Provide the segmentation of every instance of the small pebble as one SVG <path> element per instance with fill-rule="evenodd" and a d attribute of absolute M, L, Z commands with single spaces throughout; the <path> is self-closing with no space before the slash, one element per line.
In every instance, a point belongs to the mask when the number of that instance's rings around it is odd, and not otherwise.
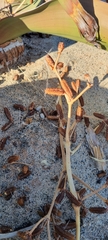
<path fill-rule="evenodd" d="M 40 118 L 44 120 L 45 119 L 45 115 L 42 113 L 40 113 Z"/>

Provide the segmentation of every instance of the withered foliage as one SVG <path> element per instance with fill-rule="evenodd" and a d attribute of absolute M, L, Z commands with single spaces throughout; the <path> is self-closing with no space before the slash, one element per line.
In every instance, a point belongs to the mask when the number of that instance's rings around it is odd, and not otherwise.
<path fill-rule="evenodd" d="M 47 63 L 51 68 L 53 70 L 55 63 L 52 57 L 48 54 L 47 54 L 45 58 Z"/>
<path fill-rule="evenodd" d="M 69 86 L 66 81 L 67 80 L 62 79 L 61 81 L 61 85 L 64 91 L 68 96 L 70 98 L 70 100 L 73 96 L 72 92 Z"/>
<path fill-rule="evenodd" d="M 51 95 L 60 96 L 64 95 L 65 92 L 61 89 L 57 88 L 46 88 L 45 91 L 45 93 Z"/>
<path fill-rule="evenodd" d="M 9 162 L 7 163 L 12 163 L 18 161 L 20 157 L 18 156 L 20 155 L 15 155 L 8 157 L 7 161 Z"/>
<path fill-rule="evenodd" d="M 29 167 L 24 165 L 22 168 L 22 170 L 18 175 L 18 180 L 21 180 L 28 177 L 31 173 L 31 170 L 30 172 Z"/>
<path fill-rule="evenodd" d="M 14 104 L 13 106 L 16 110 L 25 111 L 28 109 L 23 105 L 21 104 Z"/>
<path fill-rule="evenodd" d="M 7 140 L 11 138 L 8 136 L 3 138 L 0 140 L 0 150 L 3 150 L 5 146 Z"/>
<path fill-rule="evenodd" d="M 55 232 L 62 237 L 68 240 L 75 240 L 74 235 L 73 235 L 65 230 L 64 229 L 63 227 L 59 225 L 55 225 L 54 228 L 55 228 Z"/>
<path fill-rule="evenodd" d="M 64 119 L 62 118 L 64 117 L 62 108 L 59 103 L 56 105 L 57 112 L 59 116 L 60 119 Z"/>
<path fill-rule="evenodd" d="M 63 189 L 60 193 L 59 191 L 58 197 L 57 195 L 55 202 L 59 204 L 61 203 L 64 197 L 65 193 L 65 191 Z"/>
<path fill-rule="evenodd" d="M 90 207 L 89 210 L 91 213 L 102 214 L 106 213 L 108 210 L 107 208 L 103 207 Z"/>
<path fill-rule="evenodd" d="M 8 122 L 3 125 L 1 129 L 3 131 L 5 131 L 10 128 L 13 123 L 13 122 L 8 121 Z"/>
<path fill-rule="evenodd" d="M 95 130 L 95 133 L 98 134 L 103 130 L 105 126 L 105 121 L 104 123 L 103 121 L 99 123 Z"/>
<path fill-rule="evenodd" d="M 81 204 L 81 201 L 77 200 L 77 199 L 72 193 L 67 190 L 65 190 L 67 198 L 71 201 L 71 203 L 75 204 L 77 206 L 81 206 L 82 202 Z"/>
<path fill-rule="evenodd" d="M 19 197 L 17 200 L 18 205 L 22 206 L 20 207 L 24 207 L 24 205 L 26 200 L 26 196 L 21 196 L 23 197 Z"/>
<path fill-rule="evenodd" d="M 10 122 L 13 122 L 13 119 L 9 110 L 7 107 L 4 107 L 4 112 L 7 118 Z"/>

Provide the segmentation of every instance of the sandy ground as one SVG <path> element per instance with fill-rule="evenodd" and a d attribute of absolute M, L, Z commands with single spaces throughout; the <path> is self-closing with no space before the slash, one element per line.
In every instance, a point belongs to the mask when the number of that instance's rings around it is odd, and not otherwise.
<path fill-rule="evenodd" d="M 57 45 L 59 41 L 64 41 L 65 47 L 60 59 L 62 61 L 69 66 L 70 70 L 66 79 L 69 83 L 71 80 L 80 79 L 85 85 L 84 74 L 89 73 L 91 82 L 95 85 L 89 91 L 84 94 L 84 98 L 85 104 L 84 108 L 88 116 L 93 116 L 93 112 L 99 112 L 108 117 L 108 53 L 90 46 L 80 43 L 74 43 L 70 40 L 51 36 L 47 38 L 41 38 L 36 35 L 31 35 L 31 37 L 24 37 L 25 46 L 26 46 L 24 54 L 10 71 L 0 75 L 0 129 L 7 122 L 3 108 L 7 107 L 10 111 L 14 119 L 14 123 L 6 132 L 0 131 L 0 139 L 10 135 L 3 150 L 0 151 L 0 178 L 1 192 L 5 191 L 6 188 L 14 186 L 16 189 L 10 200 L 6 201 L 3 197 L 0 197 L 0 225 L 10 225 L 13 231 L 33 224 L 40 219 L 37 210 L 46 203 L 50 203 L 53 197 L 57 182 L 54 178 L 59 175 L 62 167 L 61 159 L 57 159 L 55 155 L 57 145 L 59 141 L 57 127 L 57 123 L 49 121 L 41 118 L 38 111 L 32 116 L 32 120 L 30 124 L 25 124 L 24 121 L 27 111 L 23 112 L 13 109 L 13 104 L 18 103 L 28 107 L 31 102 L 35 102 L 35 108 L 40 106 L 45 107 L 48 111 L 54 109 L 56 98 L 44 95 L 44 91 L 46 87 L 57 87 L 57 78 L 46 65 L 45 58 L 46 52 L 51 52 L 51 57 L 56 58 Z M 72 157 L 72 166 L 73 172 L 85 182 L 95 189 L 99 188 L 105 181 L 104 177 L 100 183 L 98 183 L 96 162 L 90 158 L 88 146 L 86 141 L 84 123 L 80 122 L 77 128 L 77 141 L 72 146 L 72 150 L 83 140 L 81 147 Z M 95 214 L 89 213 L 83 220 L 83 224 L 81 228 L 81 240 L 108 240 L 108 214 Z M 22 164 L 8 165 L 5 170 L 2 166 L 7 164 L 7 158 L 15 154 L 20 156 L 19 162 L 28 164 L 31 172 L 30 177 L 19 181 L 17 177 L 22 168 Z M 63 219 L 67 220 L 75 217 L 71 205 L 66 198 L 59 208 L 63 211 Z M 95 196 L 85 200 L 85 205 L 88 209 L 91 206 L 102 206 L 106 207 L 104 203 Z M 105 133 L 104 129 L 98 137 L 105 154 L 105 158 L 108 159 L 108 144 L 104 137 Z M 23 195 L 27 196 L 25 205 L 22 209 L 17 203 L 17 198 Z M 100 193 L 103 197 L 108 198 L 108 190 L 104 189 Z M 99 120 L 91 118 L 92 127 L 96 127 Z M 21 75 L 20 80 L 15 82 L 14 78 L 15 74 Z M 76 189 L 81 188 L 81 184 L 75 181 Z M 64 100 L 64 109 L 66 113 L 67 106 Z M 76 103 L 73 108 L 73 117 L 76 109 Z M 48 239 L 44 233 L 41 239 Z M 16 236 L 14 239 L 18 239 Z"/>

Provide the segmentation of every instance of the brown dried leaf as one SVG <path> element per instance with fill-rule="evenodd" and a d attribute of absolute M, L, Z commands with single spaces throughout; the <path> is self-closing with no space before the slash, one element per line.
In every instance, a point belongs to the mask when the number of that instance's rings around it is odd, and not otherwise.
<path fill-rule="evenodd" d="M 85 188 L 81 188 L 78 192 L 78 193 L 81 200 L 86 192 L 86 189 Z"/>
<path fill-rule="evenodd" d="M 61 53 L 63 51 L 64 47 L 64 43 L 63 42 L 59 42 L 58 47 L 58 53 Z"/>
<path fill-rule="evenodd" d="M 61 120 L 62 118 L 63 120 L 64 115 L 63 117 L 63 113 L 61 105 L 58 103 L 56 106 L 57 112 Z"/>
<path fill-rule="evenodd" d="M 7 118 L 7 120 L 8 118 L 10 122 L 13 122 L 13 119 L 9 110 L 7 107 L 4 107 L 4 112 Z"/>
<path fill-rule="evenodd" d="M 107 212 L 108 210 L 107 208 L 103 207 L 90 207 L 89 210 L 90 212 L 98 214 L 103 214 Z"/>
<path fill-rule="evenodd" d="M 47 54 L 45 58 L 45 59 L 47 63 L 51 68 L 53 70 L 55 63 L 52 57 L 51 56 Z"/>
<path fill-rule="evenodd" d="M 66 130 L 61 127 L 60 128 L 59 126 L 58 131 L 63 137 L 65 137 L 66 131 Z"/>
<path fill-rule="evenodd" d="M 78 106 L 76 112 L 76 121 L 79 122 L 82 120 L 84 112 L 84 109 L 80 106 Z"/>
<path fill-rule="evenodd" d="M 64 238 L 66 238 L 68 240 L 75 240 L 74 236 L 70 233 L 66 231 L 59 225 L 55 225 L 54 228 L 55 226 L 55 232 L 56 230 L 57 234 Z"/>
<path fill-rule="evenodd" d="M 83 218 L 86 217 L 88 210 L 84 207 L 82 207 L 80 212 L 80 216 Z"/>
<path fill-rule="evenodd" d="M 58 62 L 57 65 L 57 69 L 59 69 L 63 68 L 64 65 L 63 62 Z"/>
<path fill-rule="evenodd" d="M 60 203 L 61 203 L 64 197 L 64 193 L 66 192 L 62 191 L 58 194 L 58 195 L 55 200 L 55 202 L 59 204 Z"/>
<path fill-rule="evenodd" d="M 94 112 L 93 115 L 98 118 L 101 119 L 105 119 L 105 116 L 99 113 Z"/>
<path fill-rule="evenodd" d="M 29 234 L 29 232 L 24 232 L 18 231 L 17 235 L 19 235 L 17 236 L 24 240 L 31 240 Z"/>
<path fill-rule="evenodd" d="M 62 213 L 59 209 L 58 210 L 54 204 L 53 210 L 52 208 L 52 213 L 56 216 L 61 217 Z"/>
<path fill-rule="evenodd" d="M 103 129 L 105 125 L 105 124 L 102 120 L 102 123 L 101 121 L 95 129 L 95 134 L 99 134 Z"/>
<path fill-rule="evenodd" d="M 33 118 L 28 117 L 27 119 L 26 117 L 25 123 L 27 124 L 31 124 L 33 120 Z"/>
<path fill-rule="evenodd" d="M 18 206 L 19 204 L 22 208 L 24 206 L 26 199 L 26 197 L 24 196 L 20 197 L 17 199 Z"/>
<path fill-rule="evenodd" d="M 105 176 L 106 176 L 106 172 L 102 170 L 103 171 L 99 171 L 97 174 L 97 177 L 101 178 Z"/>
<path fill-rule="evenodd" d="M 84 101 L 83 96 L 80 96 L 79 99 L 79 101 L 82 107 L 84 106 Z"/>
<path fill-rule="evenodd" d="M 66 81 L 67 80 L 62 79 L 61 81 L 61 85 L 64 91 L 68 96 L 70 98 L 70 100 L 73 96 L 72 92 L 69 86 Z"/>
<path fill-rule="evenodd" d="M 0 233 L 7 233 L 12 231 L 12 228 L 9 226 L 1 225 L 0 228 Z"/>
<path fill-rule="evenodd" d="M 57 158 L 62 158 L 61 146 L 59 145 L 57 146 L 56 147 L 56 154 Z"/>
<path fill-rule="evenodd" d="M 25 174 L 29 171 L 29 167 L 26 165 L 25 164 L 22 168 L 22 172 Z"/>
<path fill-rule="evenodd" d="M 21 180 L 28 177 L 31 173 L 31 171 L 29 169 L 27 173 L 23 173 L 22 170 L 18 175 L 18 180 Z"/>
<path fill-rule="evenodd" d="M 76 227 L 76 221 L 73 219 L 69 219 L 71 220 L 66 221 L 66 223 L 62 223 L 58 226 L 60 226 L 66 230 L 68 231 L 69 230 L 75 229 Z"/>
<path fill-rule="evenodd" d="M 28 110 L 30 110 L 30 111 L 34 109 L 35 107 L 35 103 L 33 102 L 28 106 Z"/>
<path fill-rule="evenodd" d="M 8 136 L 6 137 L 1 139 L 0 142 L 0 150 L 3 150 L 5 146 L 7 139 L 11 138 Z"/>
<path fill-rule="evenodd" d="M 106 126 L 106 130 L 105 135 L 106 140 L 108 141 L 108 126 Z"/>
<path fill-rule="evenodd" d="M 77 91 L 76 82 L 72 81 L 71 84 L 72 88 L 76 93 Z"/>
<path fill-rule="evenodd" d="M 12 195 L 16 189 L 15 187 L 9 187 L 11 188 L 7 188 L 4 192 L 3 195 L 6 200 L 11 200 L 9 199 L 13 196 Z"/>
<path fill-rule="evenodd" d="M 61 89 L 55 88 L 46 88 L 45 90 L 45 94 L 53 95 L 57 96 L 61 96 L 64 95 L 65 92 Z"/>
<path fill-rule="evenodd" d="M 27 110 L 26 107 L 21 104 L 14 104 L 13 106 L 16 110 L 25 111 Z"/>
<path fill-rule="evenodd" d="M 7 163 L 12 163 L 18 161 L 20 157 L 21 156 L 15 155 L 8 157 L 7 161 L 9 162 Z"/>
<path fill-rule="evenodd" d="M 58 188 L 62 190 L 64 188 L 65 180 L 67 178 L 63 177 L 61 180 L 60 184 L 59 184 Z"/>
<path fill-rule="evenodd" d="M 81 206 L 82 203 L 76 199 L 76 197 L 70 192 L 66 190 L 65 189 L 66 195 L 71 202 L 77 206 Z"/>
<path fill-rule="evenodd" d="M 58 120 L 59 118 L 58 114 L 57 116 L 52 115 L 51 117 L 51 115 L 47 115 L 47 119 L 50 120 Z"/>
<path fill-rule="evenodd" d="M 13 123 L 14 122 L 9 122 L 11 121 L 8 122 L 2 126 L 1 130 L 4 131 L 5 131 L 9 128 L 10 128 Z"/>
<path fill-rule="evenodd" d="M 88 117 L 84 117 L 84 120 L 86 127 L 89 127 L 90 122 Z"/>

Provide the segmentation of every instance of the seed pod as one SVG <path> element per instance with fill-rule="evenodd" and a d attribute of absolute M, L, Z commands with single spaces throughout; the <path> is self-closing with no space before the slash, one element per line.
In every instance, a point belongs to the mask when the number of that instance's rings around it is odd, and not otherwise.
<path fill-rule="evenodd" d="M 10 129 L 10 126 L 14 123 L 12 122 L 8 121 L 10 122 L 8 122 L 2 126 L 1 130 L 4 131 L 6 131 L 9 127 Z"/>
<path fill-rule="evenodd" d="M 58 114 L 57 116 L 51 115 L 53 116 L 49 115 L 47 117 L 48 120 L 58 120 L 59 118 Z"/>
<path fill-rule="evenodd" d="M 6 137 L 1 139 L 0 142 L 0 150 L 3 150 L 5 146 L 7 139 L 11 138 L 8 136 Z"/>
<path fill-rule="evenodd" d="M 62 118 L 63 120 L 63 113 L 62 108 L 59 103 L 56 105 L 57 112 L 61 120 Z"/>
<path fill-rule="evenodd" d="M 69 240 L 74 240 L 74 236 L 70 233 L 64 230 L 64 228 L 63 228 L 59 225 L 55 225 L 54 228 L 55 228 L 55 232 L 62 237 Z"/>
<path fill-rule="evenodd" d="M 63 51 L 64 47 L 64 43 L 63 42 L 59 42 L 58 47 L 58 52 L 59 54 Z"/>
<path fill-rule="evenodd" d="M 17 74 L 15 74 L 13 78 L 14 81 L 18 81 L 19 79 L 19 75 Z"/>
<path fill-rule="evenodd" d="M 103 171 L 99 171 L 97 174 L 97 177 L 101 178 L 105 176 L 106 176 L 106 172 L 102 170 Z"/>
<path fill-rule="evenodd" d="M 53 70 L 55 63 L 52 57 L 51 56 L 47 54 L 45 58 L 45 59 L 47 63 L 51 68 Z"/>
<path fill-rule="evenodd" d="M 71 230 L 76 228 L 76 221 L 73 219 L 68 219 L 70 220 L 66 220 L 66 223 L 62 223 L 58 226 L 60 226 L 64 229 L 67 230 Z"/>
<path fill-rule="evenodd" d="M 65 79 L 61 80 L 61 85 L 64 91 L 68 96 L 70 99 L 71 99 L 73 95 L 72 96 L 72 92 L 69 86 L 65 80 L 63 80 Z"/>
<path fill-rule="evenodd" d="M 57 145 L 56 148 L 56 154 L 57 158 L 62 158 L 61 146 L 59 145 Z"/>
<path fill-rule="evenodd" d="M 45 115 L 46 118 L 48 115 L 48 114 L 45 108 L 41 108 L 41 112 Z"/>
<path fill-rule="evenodd" d="M 101 121 L 95 129 L 95 134 L 99 134 L 104 128 L 105 124 L 102 120 L 102 123 Z"/>
<path fill-rule="evenodd" d="M 22 170 L 18 175 L 18 180 L 21 180 L 28 177 L 31 173 L 31 171 L 29 169 L 25 174 Z"/>
<path fill-rule="evenodd" d="M 8 157 L 7 161 L 9 162 L 7 163 L 12 163 L 18 161 L 20 157 L 18 155 L 14 155 L 9 157 Z"/>
<path fill-rule="evenodd" d="M 89 81 L 90 79 L 90 75 L 89 74 L 85 74 L 84 77 L 85 80 Z"/>
<path fill-rule="evenodd" d="M 79 99 L 79 101 L 82 107 L 84 106 L 84 101 L 83 96 L 80 96 Z"/>
<path fill-rule="evenodd" d="M 7 188 L 4 192 L 3 195 L 6 201 L 7 200 L 8 201 L 9 200 L 11 200 L 9 199 L 13 196 L 12 195 L 16 189 L 15 187 L 9 187 L 11 188 Z"/>
<path fill-rule="evenodd" d="M 65 66 L 62 72 L 60 73 L 60 77 L 63 78 L 64 77 L 67 72 L 68 74 L 68 66 Z"/>
<path fill-rule="evenodd" d="M 77 133 L 75 128 L 73 132 L 73 128 L 72 131 L 71 129 L 69 133 L 70 137 L 70 141 L 73 143 L 75 143 L 77 139 Z"/>
<path fill-rule="evenodd" d="M 93 115 L 98 118 L 101 119 L 105 119 L 105 116 L 99 113 L 94 112 Z"/>
<path fill-rule="evenodd" d="M 64 176 L 61 180 L 60 184 L 59 184 L 58 188 L 62 190 L 64 187 L 65 182 L 65 178 Z"/>
<path fill-rule="evenodd" d="M 22 172 L 25 174 L 29 171 L 29 167 L 26 165 L 25 164 L 22 168 Z"/>
<path fill-rule="evenodd" d="M 57 69 L 59 69 L 63 68 L 64 65 L 63 62 L 58 62 L 57 65 Z"/>
<path fill-rule="evenodd" d="M 88 117 L 84 117 L 84 120 L 86 127 L 89 127 L 90 121 L 89 123 L 89 118 Z"/>
<path fill-rule="evenodd" d="M 28 110 L 31 110 L 29 111 L 33 110 L 35 107 L 35 103 L 33 102 L 29 105 Z"/>
<path fill-rule="evenodd" d="M 59 126 L 58 131 L 63 137 L 65 137 L 66 131 L 66 130 L 61 127 L 60 128 Z"/>
<path fill-rule="evenodd" d="M 13 119 L 9 110 L 7 107 L 4 107 L 4 112 L 7 118 L 10 122 L 13 122 Z"/>
<path fill-rule="evenodd" d="M 56 216 L 60 217 L 62 214 L 62 213 L 59 209 L 58 210 L 54 204 L 53 210 L 52 208 L 52 213 Z"/>
<path fill-rule="evenodd" d="M 103 214 L 107 212 L 108 210 L 107 208 L 103 207 L 90 207 L 89 210 L 90 212 L 98 214 Z"/>
<path fill-rule="evenodd" d="M 64 191 L 61 191 L 58 195 L 55 200 L 55 202 L 59 204 L 60 203 L 61 203 L 64 197 Z"/>
<path fill-rule="evenodd" d="M 71 202 L 77 206 L 81 206 L 82 203 L 76 199 L 76 197 L 70 192 L 66 190 L 65 189 L 66 195 Z"/>
<path fill-rule="evenodd" d="M 105 135 L 106 140 L 108 141 L 108 126 L 106 126 L 106 130 Z"/>
<path fill-rule="evenodd" d="M 19 204 L 22 208 L 24 206 L 26 199 L 26 198 L 27 197 L 23 196 L 17 199 L 18 206 Z"/>
<path fill-rule="evenodd" d="M 71 84 L 73 90 L 74 90 L 77 94 L 80 86 L 80 80 L 78 80 L 80 79 L 76 80 L 76 82 L 72 81 Z"/>
<path fill-rule="evenodd" d="M 76 116 L 76 121 L 79 122 L 82 120 L 84 112 L 84 109 L 80 106 L 77 107 Z"/>
<path fill-rule="evenodd" d="M 86 191 L 86 189 L 85 188 L 81 188 L 78 192 L 80 199 L 82 199 Z"/>
<path fill-rule="evenodd" d="M 26 107 L 21 104 L 14 104 L 13 106 L 16 110 L 25 111 L 27 110 Z"/>
<path fill-rule="evenodd" d="M 45 90 L 45 94 L 53 95 L 57 96 L 61 96 L 64 95 L 65 92 L 61 89 L 55 88 L 46 88 Z"/>

